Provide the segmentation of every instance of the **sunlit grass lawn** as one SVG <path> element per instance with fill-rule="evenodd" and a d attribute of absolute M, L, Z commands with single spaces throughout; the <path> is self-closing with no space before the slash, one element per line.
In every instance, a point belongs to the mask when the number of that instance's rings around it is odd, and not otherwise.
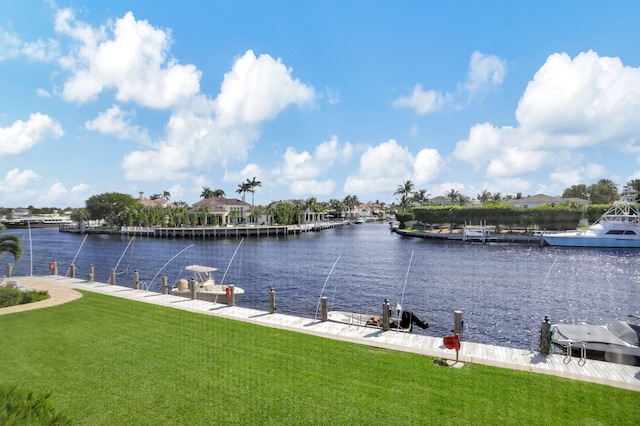
<path fill-rule="evenodd" d="M 455 369 L 436 365 L 433 358 L 373 348 L 90 293 L 83 291 L 83 298 L 60 306 L 0 316 L 2 372 L 0 382 L 39 392 L 51 389 L 55 406 L 79 424 L 93 425 L 154 424 L 336 424 L 340 425 L 443 424 L 637 424 L 640 414 L 640 393 L 537 374 L 473 365 Z"/>

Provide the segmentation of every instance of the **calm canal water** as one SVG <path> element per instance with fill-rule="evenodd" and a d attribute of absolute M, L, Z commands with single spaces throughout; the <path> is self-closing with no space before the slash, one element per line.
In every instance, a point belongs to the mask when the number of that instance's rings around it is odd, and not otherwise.
<path fill-rule="evenodd" d="M 31 246 L 27 230 L 7 230 L 3 233 L 24 237 L 25 256 L 14 264 L 14 275 L 49 275 L 48 262 L 58 261 L 60 275 L 66 274 L 75 257 L 79 278 L 87 278 L 89 265 L 94 265 L 97 281 L 108 282 L 110 269 L 116 269 L 118 285 L 132 286 L 133 272 L 138 269 L 141 281 L 151 283 L 151 291 L 160 291 L 161 275 L 167 275 L 170 285 L 180 277 L 188 277 L 183 268 L 191 263 L 217 267 L 216 279 L 225 283 L 243 287 L 247 293 L 237 301 L 239 305 L 268 311 L 268 291 L 271 286 L 276 289 L 277 312 L 314 318 L 322 291 L 328 298 L 330 309 L 378 314 L 386 297 L 394 308 L 398 302 L 432 325 L 428 330 L 413 329 L 418 333 L 436 336 L 448 334 L 453 326 L 453 311 L 462 310 L 464 322 L 463 340 L 528 349 L 537 348 L 540 322 L 546 314 L 555 322 L 609 323 L 640 311 L 640 251 L 607 249 L 566 249 L 514 244 L 468 244 L 457 242 L 437 242 L 391 234 L 387 224 L 364 224 L 286 237 L 247 238 L 240 244 L 240 239 L 157 239 L 137 237 L 131 243 L 128 237 L 99 235 L 87 237 L 59 232 L 55 229 L 35 229 L 31 231 Z M 14 260 L 5 254 L 2 259 L 3 266 Z"/>

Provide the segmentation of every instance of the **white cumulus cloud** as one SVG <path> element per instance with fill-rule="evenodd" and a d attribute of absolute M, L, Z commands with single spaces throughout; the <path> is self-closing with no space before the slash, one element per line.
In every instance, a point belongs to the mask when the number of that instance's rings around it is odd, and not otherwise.
<path fill-rule="evenodd" d="M 255 125 L 267 120 L 272 120 L 283 110 L 293 103 L 299 106 L 311 105 L 315 97 L 315 90 L 310 87 L 291 77 L 292 70 L 286 67 L 280 59 L 275 59 L 265 54 L 256 57 L 253 51 L 249 50 L 244 55 L 237 59 L 231 71 L 225 74 L 220 93 L 216 98 L 215 105 L 217 119 L 222 126 Z"/>
<path fill-rule="evenodd" d="M 194 65 L 181 65 L 168 54 L 172 41 L 170 32 L 154 27 L 144 20 L 136 20 L 133 13 L 129 12 L 106 27 L 94 28 L 87 24 L 76 20 L 72 9 L 64 9 L 58 12 L 56 19 L 56 30 L 60 33 L 69 36 L 78 43 L 60 61 L 61 66 L 71 73 L 63 88 L 63 95 L 66 100 L 82 103 L 94 99 L 105 89 L 114 89 L 118 100 L 122 102 L 133 102 L 146 107 L 164 109 L 175 105 L 199 92 L 199 83 L 201 74 Z"/>
<path fill-rule="evenodd" d="M 120 139 L 127 140 L 135 140 L 145 142 L 150 141 L 146 130 L 141 130 L 139 126 L 131 124 L 131 117 L 135 117 L 135 111 L 122 111 L 119 106 L 114 105 L 105 111 L 99 114 L 96 118 L 85 123 L 85 128 L 89 130 L 94 130 L 104 134 L 110 134 L 115 136 Z"/>
<path fill-rule="evenodd" d="M 574 183 L 578 180 L 601 177 L 605 171 L 601 166 L 583 164 L 588 156 L 584 149 L 600 144 L 616 144 L 620 151 L 637 152 L 637 136 L 640 131 L 640 76 L 640 68 L 624 66 L 619 58 L 603 57 L 592 51 L 582 53 L 572 58 L 564 52 L 550 55 L 528 85 L 516 109 L 517 127 L 499 127 L 489 123 L 479 124 L 471 128 L 467 139 L 458 142 L 453 154 L 455 158 L 468 162 L 477 168 L 484 168 L 487 176 L 498 178 L 509 178 L 523 175 L 548 168 L 551 179 L 559 184 Z"/>
<path fill-rule="evenodd" d="M 467 80 L 463 85 L 463 89 L 472 97 L 495 87 L 499 86 L 503 83 L 506 73 L 506 66 L 505 61 L 494 55 L 487 55 L 475 50 L 471 56 Z"/>
<path fill-rule="evenodd" d="M 21 171 L 15 167 L 7 173 L 2 181 L 0 181 L 0 192 L 7 193 L 15 193 L 25 191 L 34 182 L 41 178 L 37 173 L 32 170 L 27 170 Z"/>
<path fill-rule="evenodd" d="M 195 175 L 215 165 L 223 165 L 246 158 L 248 152 L 261 135 L 261 125 L 264 121 L 273 119 L 289 105 L 308 105 L 315 97 L 314 89 L 291 78 L 291 70 L 286 68 L 281 60 L 276 60 L 267 55 L 255 56 L 251 50 L 244 55 L 237 59 L 231 71 L 225 75 L 219 95 L 214 101 L 203 95 L 196 96 L 178 106 L 167 123 L 165 140 L 153 144 L 151 150 L 131 152 L 125 156 L 122 166 L 128 179 L 150 181 L 168 179 L 179 179 Z"/>
<path fill-rule="evenodd" d="M 444 93 L 432 90 L 424 90 L 421 84 L 416 84 L 411 95 L 409 96 L 402 96 L 394 101 L 393 105 L 397 107 L 407 107 L 413 109 L 418 114 L 422 115 L 440 110 L 443 106 L 452 101 L 452 97 L 449 93 Z"/>
<path fill-rule="evenodd" d="M 60 138 L 64 133 L 61 126 L 58 122 L 47 115 L 39 113 L 35 113 L 30 115 L 27 121 L 18 120 L 8 127 L 0 128 L 0 155 L 9 154 L 17 154 L 29 149 L 38 143 L 48 138 Z"/>

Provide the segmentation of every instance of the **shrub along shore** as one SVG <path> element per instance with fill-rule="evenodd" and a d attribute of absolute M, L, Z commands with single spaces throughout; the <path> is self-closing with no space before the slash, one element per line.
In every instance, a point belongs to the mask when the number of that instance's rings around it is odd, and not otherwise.
<path fill-rule="evenodd" d="M 442 367 L 431 357 L 369 347 L 168 308 L 120 299 L 83 291 L 83 298 L 58 306 L 0 316 L 0 328 L 3 338 L 0 354 L 6 362 L 0 384 L 45 394 L 51 391 L 50 401 L 76 424 L 483 424 L 634 424 L 640 414 L 637 392 L 551 376 L 470 364 L 461 369 Z"/>

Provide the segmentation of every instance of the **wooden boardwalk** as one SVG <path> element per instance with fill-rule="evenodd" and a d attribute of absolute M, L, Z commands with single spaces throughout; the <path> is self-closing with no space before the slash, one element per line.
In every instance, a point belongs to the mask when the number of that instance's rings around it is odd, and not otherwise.
<path fill-rule="evenodd" d="M 230 306 L 134 289 L 127 287 L 58 276 L 45 276 L 43 277 L 16 277 L 10 279 L 28 288 L 55 288 L 80 289 L 127 299 L 185 310 L 197 313 L 222 317 L 261 325 L 311 334 L 323 337 L 382 348 L 415 353 L 455 361 L 455 352 L 444 347 L 442 338 L 390 331 L 384 332 L 380 330 L 312 319 L 235 306 Z M 564 355 L 554 354 L 546 356 L 534 351 L 502 347 L 463 341 L 459 356 L 459 362 L 480 364 L 558 376 L 578 380 L 598 383 L 632 390 L 640 392 L 640 367 L 629 366 L 588 359 L 584 364 L 577 357 L 567 361 Z M 73 291 L 69 291 L 69 299 L 73 299 Z"/>

